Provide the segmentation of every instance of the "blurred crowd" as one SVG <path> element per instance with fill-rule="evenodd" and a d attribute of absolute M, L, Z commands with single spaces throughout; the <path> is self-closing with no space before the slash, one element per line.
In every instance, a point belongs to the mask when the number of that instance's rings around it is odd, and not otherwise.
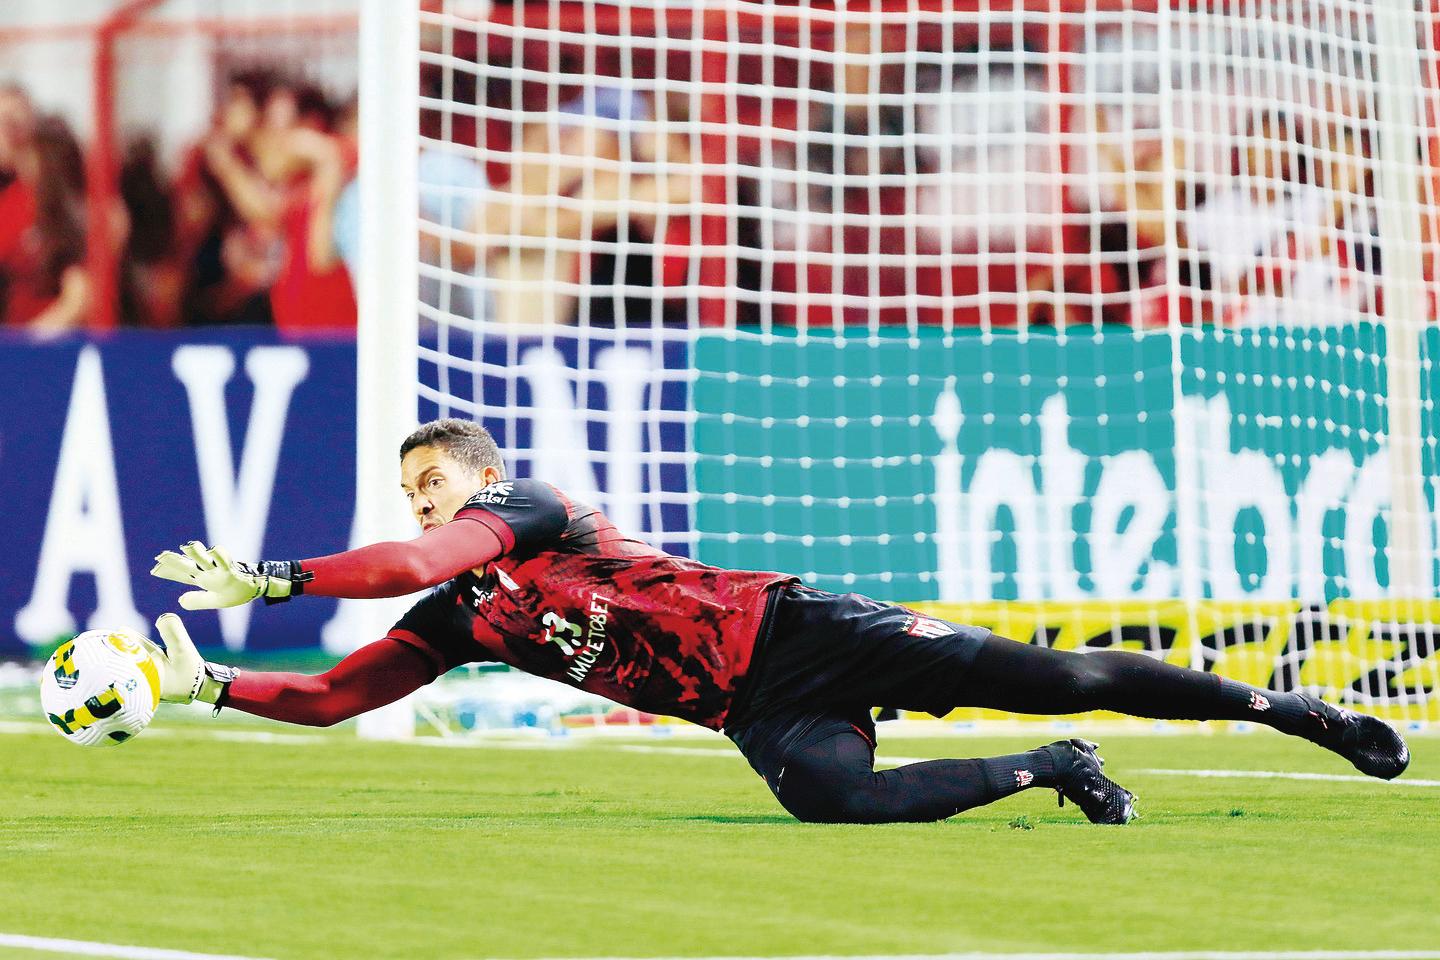
<path fill-rule="evenodd" d="M 1230 116 L 1176 114 L 1169 143 L 1160 138 L 1158 69 L 1145 69 L 1145 48 L 1106 50 L 1104 35 L 1069 82 L 1087 94 L 1057 106 L 1051 60 L 1021 48 L 916 59 L 881 56 L 896 38 L 854 27 L 837 37 L 832 59 L 776 55 L 763 66 L 781 96 L 706 98 L 698 84 L 608 77 L 578 50 L 543 50 L 545 70 L 479 69 L 493 54 L 478 31 L 447 37 L 446 66 L 422 69 L 419 179 L 420 316 L 521 324 L 682 325 L 714 321 L 703 301 L 726 300 L 723 323 L 838 325 L 1075 323 L 1268 325 L 1276 322 L 1341 323 L 1378 310 L 1379 247 L 1367 103 L 1320 88 L 1304 110 L 1236 89 Z M 37 111 L 20 87 L 0 87 L 0 297 L 4 325 L 51 333 L 86 325 L 95 295 L 87 237 L 107 236 L 119 263 L 120 322 L 145 327 L 271 323 L 286 333 L 353 329 L 360 226 L 355 98 L 337 103 L 316 86 L 267 69 L 236 72 L 223 83 L 211 124 L 167 171 L 150 140 L 125 150 L 114 209 L 87 209 L 84 155 L 66 121 Z M 1433 214 L 1435 185 L 1425 181 L 1420 199 Z M 1438 231 L 1424 218 L 1426 250 Z M 736 75 L 760 69 L 740 58 Z"/>
<path fill-rule="evenodd" d="M 877 55 L 907 41 L 853 28 L 839 45 L 847 52 L 833 78 L 834 108 L 802 111 L 793 134 L 772 135 L 754 199 L 776 287 L 804 294 L 774 311 L 777 322 L 819 324 L 1122 324 L 1149 328 L 1171 322 L 1236 326 L 1347 323 L 1378 311 L 1379 237 L 1367 102 L 1323 83 L 1294 86 L 1301 94 L 1289 104 L 1245 86 L 1252 79 L 1237 69 L 1202 81 L 1228 97 L 1196 97 L 1183 86 L 1198 79 L 1182 69 L 1169 94 L 1171 137 L 1162 137 L 1161 90 L 1154 36 L 1102 30 L 1062 83 L 1081 96 L 1057 97 L 1054 58 L 1023 47 L 982 51 L 975 47 L 912 64 Z M 1434 212 L 1434 196 L 1422 192 L 1426 212 Z"/>
<path fill-rule="evenodd" d="M 36 115 L 24 91 L 15 85 L 0 87 L 0 205 L 0 293 L 3 297 L 3 319 L 5 326 L 26 326 L 39 332 L 60 332 L 84 324 L 91 293 L 85 262 L 86 242 L 84 162 L 82 152 L 69 126 L 59 117 Z"/>
<path fill-rule="evenodd" d="M 93 319 L 97 287 L 90 238 L 104 235 L 119 266 L 118 315 L 123 325 L 157 328 L 238 324 L 271 324 L 288 333 L 354 329 L 356 312 L 352 283 L 336 244 L 334 218 L 337 200 L 356 172 L 356 101 L 334 102 L 318 88 L 263 69 L 229 76 L 209 126 L 168 174 L 151 138 L 129 142 L 120 161 L 118 197 L 96 212 L 86 189 L 86 156 L 66 119 L 39 111 L 20 86 L 0 87 L 0 309 L 4 326 L 51 334 L 87 326 Z M 103 218 L 103 230 L 91 229 L 96 216 Z"/>

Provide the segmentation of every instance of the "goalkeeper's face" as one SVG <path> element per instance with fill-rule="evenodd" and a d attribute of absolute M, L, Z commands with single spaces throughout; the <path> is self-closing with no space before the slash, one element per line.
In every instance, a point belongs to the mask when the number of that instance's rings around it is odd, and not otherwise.
<path fill-rule="evenodd" d="M 494 467 L 486 467 L 478 474 L 464 465 L 443 448 L 436 446 L 419 446 L 408 452 L 401 463 L 402 489 L 409 502 L 411 512 L 425 532 L 450 521 L 463 504 L 480 489 L 504 478 Z"/>

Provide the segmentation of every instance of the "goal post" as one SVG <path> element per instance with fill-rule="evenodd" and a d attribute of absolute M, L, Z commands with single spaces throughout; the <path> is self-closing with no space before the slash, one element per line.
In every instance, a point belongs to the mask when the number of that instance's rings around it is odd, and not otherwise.
<path fill-rule="evenodd" d="M 354 278 L 358 305 L 356 398 L 357 438 L 356 513 L 352 540 L 355 545 L 410 538 L 414 525 L 399 494 L 398 445 L 417 425 L 418 329 L 416 294 L 418 282 L 418 91 L 420 31 L 412 3 L 393 0 L 364 0 L 360 30 L 360 143 L 359 182 L 361 217 L 359 276 Z M 407 609 L 409 600 L 349 601 L 336 626 L 365 639 L 382 637 Z M 414 706 L 407 699 L 361 716 L 360 736 L 379 738 L 409 736 L 414 730 Z"/>
<path fill-rule="evenodd" d="M 1387 348 L 1388 425 L 1392 516 L 1426 516 L 1422 455 L 1421 388 L 1422 335 L 1426 320 L 1420 232 L 1420 186 L 1424 177 L 1419 148 L 1426 142 L 1420 122 L 1420 103 L 1415 91 L 1425 89 L 1427 72 L 1420 45 L 1412 41 L 1425 35 L 1413 0 L 1387 0 L 1374 6 L 1376 36 L 1385 53 L 1377 59 L 1379 173 L 1376 193 L 1388 301 L 1384 313 Z M 1392 579 L 1397 594 L 1418 597 L 1435 589 L 1427 540 L 1418 524 L 1392 523 Z"/>
<path fill-rule="evenodd" d="M 552 480 L 649 541 L 716 565 L 789 571 L 813 585 L 921 605 L 1025 641 L 1078 649 L 1121 647 L 1417 722 L 1440 720 L 1437 587 L 1436 263 L 1440 263 L 1439 10 L 1411 0 L 1112 0 L 980 3 L 969 0 L 880 0 L 862 5 L 706 4 L 427 0 L 368 10 L 411 29 L 419 88 L 408 115 L 420 211 L 408 308 L 416 359 L 391 369 L 418 393 L 420 418 L 452 412 L 490 425 L 513 472 Z M 553 713 L 593 724 L 605 711 L 567 702 Z"/>

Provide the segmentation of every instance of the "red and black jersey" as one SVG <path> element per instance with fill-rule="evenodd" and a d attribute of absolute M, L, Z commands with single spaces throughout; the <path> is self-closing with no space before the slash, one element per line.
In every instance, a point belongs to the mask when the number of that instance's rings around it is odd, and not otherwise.
<path fill-rule="evenodd" d="M 496 661 L 600 695 L 644 712 L 674 716 L 716 729 L 722 728 L 739 680 L 747 673 L 770 586 L 795 579 L 781 574 L 724 570 L 668 554 L 623 535 L 595 508 L 571 501 L 549 484 L 529 479 L 497 482 L 481 490 L 457 512 L 453 522 L 478 522 L 499 538 L 504 552 L 482 571 L 461 573 L 415 605 L 390 631 L 389 637 L 411 645 L 431 660 L 437 675 L 467 662 Z"/>

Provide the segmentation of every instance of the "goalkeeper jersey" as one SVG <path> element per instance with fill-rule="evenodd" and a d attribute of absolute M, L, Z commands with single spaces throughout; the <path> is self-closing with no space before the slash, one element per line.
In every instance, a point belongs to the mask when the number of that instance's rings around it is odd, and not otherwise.
<path fill-rule="evenodd" d="M 389 637 L 411 645 L 430 660 L 437 676 L 463 663 L 497 661 L 582 689 L 645 712 L 669 715 L 721 730 L 738 685 L 748 670 L 771 585 L 795 580 L 782 574 L 725 570 L 668 554 L 623 535 L 597 509 L 571 500 L 549 484 L 530 479 L 497 482 L 481 490 L 456 513 L 455 521 L 477 520 L 498 537 L 504 552 L 478 575 L 469 571 L 441 585 L 419 602 L 389 631 Z"/>

